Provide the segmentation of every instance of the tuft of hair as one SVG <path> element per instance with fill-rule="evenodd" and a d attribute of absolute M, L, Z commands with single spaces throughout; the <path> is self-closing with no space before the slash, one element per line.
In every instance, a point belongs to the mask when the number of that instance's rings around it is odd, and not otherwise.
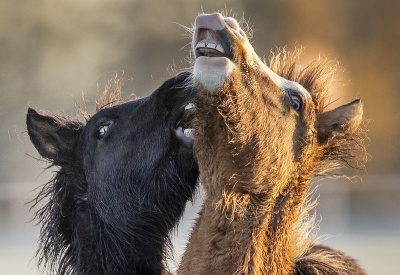
<path fill-rule="evenodd" d="M 289 80 L 297 82 L 310 92 L 310 93 L 316 106 L 317 115 L 323 113 L 330 102 L 328 100 L 332 84 L 339 79 L 338 73 L 342 71 L 338 62 L 327 58 L 320 57 L 305 66 L 301 64 L 301 57 L 304 52 L 304 47 L 295 47 L 294 51 L 290 51 L 285 48 L 278 48 L 276 52 L 271 52 L 269 64 L 270 68 L 279 75 Z"/>
<path fill-rule="evenodd" d="M 318 274 L 351 274 L 364 275 L 366 274 L 357 264 L 355 260 L 351 258 L 339 251 L 323 245 L 316 245 L 311 247 L 310 247 L 308 251 L 300 258 L 296 262 L 295 275 Z"/>
<path fill-rule="evenodd" d="M 120 73 L 116 72 L 114 76 L 110 78 L 105 77 L 103 86 L 97 83 L 97 88 L 96 97 L 94 102 L 95 108 L 96 113 L 101 110 L 127 101 L 137 99 L 137 98 L 133 93 L 125 99 L 122 95 L 122 89 L 126 81 L 124 77 L 124 72 Z M 90 119 L 91 116 L 86 104 L 87 102 L 85 99 L 84 93 L 82 92 L 82 104 L 76 103 L 78 112 L 86 121 Z M 128 80 L 132 80 L 131 78 Z"/>

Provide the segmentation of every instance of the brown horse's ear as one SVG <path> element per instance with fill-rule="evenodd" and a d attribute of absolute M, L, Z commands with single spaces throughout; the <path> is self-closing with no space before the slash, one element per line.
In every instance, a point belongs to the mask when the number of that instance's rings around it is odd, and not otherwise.
<path fill-rule="evenodd" d="M 79 122 L 66 119 L 50 115 L 42 115 L 38 113 L 33 109 L 29 107 L 26 122 L 29 136 L 33 144 L 41 156 L 47 159 L 52 160 L 55 164 L 59 164 L 70 161 L 74 158 L 74 151 L 79 137 L 84 126 Z"/>
<path fill-rule="evenodd" d="M 335 109 L 324 113 L 319 116 L 317 126 L 318 135 L 318 139 L 320 143 L 324 143 L 329 142 L 330 139 L 336 137 L 340 137 L 342 138 L 346 136 L 351 135 L 356 132 L 359 127 L 362 120 L 363 112 L 363 107 L 361 102 L 359 99 L 345 105 L 339 107 Z"/>

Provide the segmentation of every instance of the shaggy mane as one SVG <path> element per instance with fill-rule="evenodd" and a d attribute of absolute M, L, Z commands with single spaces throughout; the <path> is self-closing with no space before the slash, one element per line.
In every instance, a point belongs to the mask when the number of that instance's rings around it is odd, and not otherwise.
<path fill-rule="evenodd" d="M 72 252 L 72 248 L 69 244 L 71 240 L 66 240 L 57 230 L 68 230 L 63 223 L 64 217 L 70 215 L 74 210 L 76 197 L 84 198 L 86 190 L 84 178 L 78 178 L 84 174 L 79 164 L 67 168 L 62 167 L 57 171 L 53 171 L 53 177 L 46 183 L 34 189 L 39 190 L 37 196 L 26 204 L 30 206 L 30 211 L 35 211 L 32 220 L 37 220 L 37 225 L 41 224 L 39 240 L 39 246 L 36 252 L 36 256 L 38 260 L 38 266 L 48 271 L 52 274 L 69 274 L 73 271 L 72 267 L 72 263 L 76 261 Z M 122 88 L 125 82 L 123 75 L 116 73 L 114 77 L 106 79 L 103 89 L 98 82 L 96 97 L 94 101 L 94 108 L 96 113 L 103 109 L 134 99 L 133 94 L 128 98 L 124 99 L 122 95 Z M 42 110 L 42 113 L 50 117 L 55 121 L 71 129 L 76 129 L 83 128 L 84 124 L 78 119 L 58 115 Z M 87 122 L 92 116 L 88 110 L 87 102 L 82 92 L 82 103 L 76 103 L 77 113 Z M 56 166 L 59 167 L 58 163 L 45 159 L 49 166 L 44 169 L 48 170 Z M 172 248 L 171 242 L 168 238 L 166 245 L 168 251 Z M 123 253 L 119 259 L 123 260 Z"/>
<path fill-rule="evenodd" d="M 62 227 L 63 215 L 68 214 L 73 206 L 73 203 L 67 204 L 65 203 L 73 200 L 70 189 L 62 188 L 63 184 L 73 182 L 79 184 L 75 187 L 78 189 L 84 188 L 80 180 L 76 180 L 75 175 L 71 174 L 71 171 L 65 171 L 65 169 L 60 169 L 60 171 L 55 173 L 53 177 L 46 183 L 42 186 L 37 188 L 40 190 L 36 198 L 29 202 L 31 204 L 31 210 L 39 207 L 39 209 L 35 210 L 33 219 L 38 220 L 37 224 L 42 224 L 40 229 L 39 244 L 36 254 L 38 261 L 38 266 L 55 274 L 71 274 L 71 264 L 74 260 L 74 255 L 71 254 L 71 247 L 57 230 Z M 45 206 L 41 206 L 43 201 Z M 47 169 L 54 166 L 50 165 Z"/>

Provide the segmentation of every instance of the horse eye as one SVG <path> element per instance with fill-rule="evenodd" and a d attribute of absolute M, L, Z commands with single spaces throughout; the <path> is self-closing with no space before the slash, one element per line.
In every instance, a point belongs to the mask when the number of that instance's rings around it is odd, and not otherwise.
<path fill-rule="evenodd" d="M 106 135 L 108 130 L 109 130 L 109 128 L 113 123 L 113 121 L 111 121 L 107 122 L 107 123 L 100 126 L 97 133 L 97 138 L 98 140 L 102 140 Z"/>
<path fill-rule="evenodd" d="M 288 95 L 292 104 L 294 109 L 298 112 L 300 112 L 302 110 L 303 106 L 303 100 L 301 96 L 296 92 L 291 90 L 289 90 L 288 93 Z"/>
<path fill-rule="evenodd" d="M 104 138 L 105 134 L 106 134 L 109 127 L 108 125 L 103 125 L 105 126 L 101 126 L 98 132 L 98 140 L 100 140 Z"/>

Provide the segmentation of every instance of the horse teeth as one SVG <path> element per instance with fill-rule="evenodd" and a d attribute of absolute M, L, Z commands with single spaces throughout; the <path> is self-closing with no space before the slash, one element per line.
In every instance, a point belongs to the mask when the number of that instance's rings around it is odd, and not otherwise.
<path fill-rule="evenodd" d="M 206 47 L 206 43 L 204 42 L 199 42 L 196 46 L 196 50 L 198 48 L 202 48 Z"/>
<path fill-rule="evenodd" d="M 209 43 L 204 42 L 200 42 L 196 44 L 196 49 L 203 48 L 215 49 L 216 50 L 222 53 L 226 53 L 225 52 L 223 48 L 220 44 L 216 44 L 211 42 Z"/>
<path fill-rule="evenodd" d="M 184 134 L 186 137 L 193 138 L 193 129 L 191 128 L 186 129 L 184 130 Z"/>
<path fill-rule="evenodd" d="M 205 46 L 208 48 L 215 49 L 217 45 L 213 43 L 209 43 Z"/>
<path fill-rule="evenodd" d="M 225 53 L 223 47 L 221 45 L 217 45 L 215 49 L 220 52 L 223 53 Z"/>
<path fill-rule="evenodd" d="M 185 110 L 193 109 L 195 106 L 193 103 L 190 103 L 185 106 Z"/>

